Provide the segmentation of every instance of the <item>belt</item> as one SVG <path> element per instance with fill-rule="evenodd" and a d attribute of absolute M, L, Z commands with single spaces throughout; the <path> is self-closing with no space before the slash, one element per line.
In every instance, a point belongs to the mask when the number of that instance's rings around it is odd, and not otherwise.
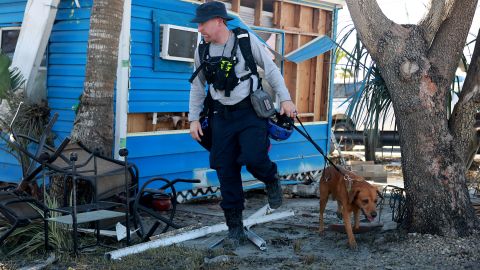
<path fill-rule="evenodd" d="M 250 96 L 248 96 L 236 104 L 232 105 L 224 105 L 220 103 L 221 102 L 215 100 L 214 103 L 214 108 L 216 109 L 230 111 L 235 111 L 245 109 L 252 108 L 251 99 L 250 101 Z"/>

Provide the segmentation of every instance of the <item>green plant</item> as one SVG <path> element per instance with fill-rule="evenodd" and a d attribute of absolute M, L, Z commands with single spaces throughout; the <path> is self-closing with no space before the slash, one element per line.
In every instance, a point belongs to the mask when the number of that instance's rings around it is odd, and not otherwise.
<path fill-rule="evenodd" d="M 22 166 L 24 176 L 29 165 L 29 159 L 13 148 L 9 147 L 8 142 L 8 134 L 4 134 L 10 132 L 10 125 L 16 110 L 20 105 L 21 102 L 24 102 L 19 111 L 13 127 L 17 134 L 23 134 L 33 138 L 40 138 L 44 127 L 47 123 L 50 110 L 46 103 L 36 104 L 32 104 L 24 101 L 23 92 L 18 90 L 24 87 L 25 80 L 18 69 L 9 70 L 11 62 L 9 58 L 5 55 L 0 53 L 0 110 L 2 113 L 0 116 L 0 132 L 4 133 L 0 135 L 0 139 L 6 142 L 5 146 L 0 148 L 2 150 L 13 155 Z M 18 142 L 24 147 L 28 146 L 30 142 L 21 138 Z M 47 143 L 51 145 L 54 141 L 50 137 Z"/>
<path fill-rule="evenodd" d="M 44 248 L 44 224 L 42 220 L 36 220 L 27 226 L 16 229 L 5 241 L 3 245 L 0 249 L 3 256 L 11 256 L 20 254 L 25 255 L 31 254 Z M 71 247 L 72 239 L 71 234 L 69 231 L 69 226 L 54 222 L 48 222 L 49 230 L 49 240 L 50 246 L 56 250 L 67 250 Z M 45 205 L 50 208 L 58 208 L 58 203 L 55 198 L 51 198 L 46 194 L 45 201 Z M 6 230 L 9 226 L 5 220 L 0 219 L 0 230 Z M 51 212 L 51 217 L 55 217 L 61 214 L 55 212 Z M 35 207 L 34 208 L 43 216 L 43 211 Z"/>

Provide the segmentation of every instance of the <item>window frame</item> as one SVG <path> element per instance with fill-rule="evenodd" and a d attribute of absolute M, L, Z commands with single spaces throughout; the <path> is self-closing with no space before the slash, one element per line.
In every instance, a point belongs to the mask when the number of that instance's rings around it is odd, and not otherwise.
<path fill-rule="evenodd" d="M 0 27 L 0 52 L 4 52 L 2 50 L 1 44 L 2 46 L 2 41 L 3 31 L 14 30 L 18 30 L 20 35 L 21 27 L 19 26 L 9 26 L 5 27 Z M 18 44 L 18 39 L 17 42 Z"/>

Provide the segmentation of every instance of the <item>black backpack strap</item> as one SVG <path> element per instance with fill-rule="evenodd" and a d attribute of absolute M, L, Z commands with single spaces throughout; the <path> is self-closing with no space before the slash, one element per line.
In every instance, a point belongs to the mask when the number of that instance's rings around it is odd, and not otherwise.
<path fill-rule="evenodd" d="M 248 67 L 252 74 L 258 76 L 257 66 L 254 58 L 252 52 L 250 40 L 250 35 L 248 31 L 244 29 L 240 28 L 236 28 L 231 31 L 235 34 L 235 35 L 238 40 L 239 45 L 242 55 L 246 62 L 247 67 Z"/>
<path fill-rule="evenodd" d="M 202 113 L 205 116 L 209 116 L 213 111 L 213 105 L 214 101 L 211 95 L 210 90 L 208 90 L 207 93 L 207 95 L 204 100 L 204 107 Z"/>
<path fill-rule="evenodd" d="M 190 78 L 189 81 L 191 84 L 201 70 L 205 67 L 205 60 L 209 55 L 209 47 L 210 43 L 207 43 L 202 39 L 198 46 L 198 51 L 200 59 L 200 65 L 194 72 Z"/>

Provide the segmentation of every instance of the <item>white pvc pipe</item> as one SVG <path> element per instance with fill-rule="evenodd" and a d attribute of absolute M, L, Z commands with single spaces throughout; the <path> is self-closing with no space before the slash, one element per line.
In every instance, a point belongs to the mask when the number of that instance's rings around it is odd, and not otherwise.
<path fill-rule="evenodd" d="M 167 234 L 163 236 L 161 234 L 158 239 L 151 241 L 112 251 L 105 254 L 106 257 L 113 260 L 120 259 L 125 256 L 142 252 L 151 249 L 169 245 L 193 239 L 199 238 L 206 235 L 227 230 L 227 227 L 225 223 L 220 223 L 220 224 L 198 228 L 190 231 L 182 232 L 182 229 L 178 230 L 181 232 L 174 235 Z M 250 218 L 243 221 L 245 227 L 254 226 L 252 225 L 263 223 L 288 217 L 294 216 L 294 212 L 291 210 L 270 214 L 265 216 Z M 175 233 L 179 231 L 173 231 L 170 233 Z"/>

